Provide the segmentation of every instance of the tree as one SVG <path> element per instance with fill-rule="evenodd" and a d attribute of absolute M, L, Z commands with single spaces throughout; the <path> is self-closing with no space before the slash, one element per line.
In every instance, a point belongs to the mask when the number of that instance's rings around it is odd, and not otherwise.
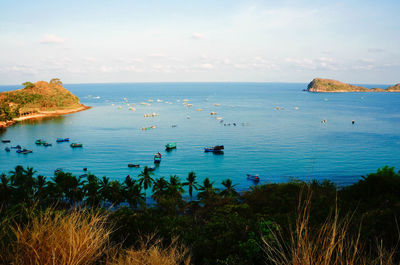
<path fill-rule="evenodd" d="M 204 179 L 203 183 L 198 190 L 200 191 L 198 194 L 198 198 L 202 201 L 208 202 L 210 199 L 214 198 L 217 193 L 218 189 L 214 188 L 213 186 L 214 182 L 211 182 L 208 177 L 207 179 Z"/>
<path fill-rule="evenodd" d="M 188 191 L 190 196 L 190 200 L 192 201 L 193 191 L 193 189 L 197 190 L 198 189 L 198 185 L 196 181 L 195 182 L 196 177 L 195 172 L 191 171 L 191 173 L 190 171 L 186 180 L 188 181 L 182 184 L 185 186 L 188 186 Z"/>
<path fill-rule="evenodd" d="M 60 79 L 58 78 L 54 78 L 50 80 L 50 84 L 62 85 L 62 83 Z"/>
<path fill-rule="evenodd" d="M 35 86 L 34 83 L 28 81 L 24 83 L 21 84 L 26 88 L 33 88 Z"/>
<path fill-rule="evenodd" d="M 141 187 L 134 179 L 133 181 L 129 175 L 125 178 L 124 185 L 125 183 L 124 194 L 124 198 L 131 208 L 136 209 L 138 205 L 143 205 L 144 203 L 144 195 L 141 191 Z"/>
<path fill-rule="evenodd" d="M 96 176 L 92 174 L 88 174 L 86 183 L 83 187 L 84 191 L 86 195 L 86 203 L 91 206 L 94 207 L 98 206 L 100 202 L 99 190 L 100 186 L 99 184 L 99 180 Z"/>
<path fill-rule="evenodd" d="M 146 192 L 148 188 L 151 188 L 152 184 L 153 182 L 154 184 L 154 179 L 150 176 L 154 175 L 154 173 L 150 171 L 148 167 L 146 166 L 145 166 L 143 171 L 139 174 L 139 185 L 144 188 L 145 194 L 145 203 L 146 205 L 146 200 L 147 192 Z"/>
<path fill-rule="evenodd" d="M 10 181 L 10 179 L 4 173 L 0 175 L 0 208 L 3 204 L 6 205 L 7 205 L 10 200 L 10 199 L 12 192 L 12 188 L 9 183 Z"/>
<path fill-rule="evenodd" d="M 239 193 L 233 188 L 237 185 L 232 185 L 232 180 L 228 179 L 222 181 L 222 186 L 223 184 L 224 188 L 220 193 L 220 195 L 224 198 L 236 198 L 240 196 Z"/>
<path fill-rule="evenodd" d="M 26 171 L 21 165 L 17 165 L 19 166 L 16 166 L 14 171 L 10 171 L 11 176 L 10 177 L 12 186 L 15 188 L 14 196 L 14 200 L 17 202 L 31 202 L 33 201 L 34 189 L 35 179 L 34 181 L 33 175 L 37 172 L 32 169 L 34 168 L 28 167 Z"/>
<path fill-rule="evenodd" d="M 100 200 L 106 202 L 110 196 L 110 182 L 108 177 L 104 176 L 103 177 L 99 183 L 99 188 Z"/>
<path fill-rule="evenodd" d="M 35 180 L 34 186 L 35 188 L 34 198 L 35 202 L 43 201 L 48 195 L 47 190 L 46 192 L 47 184 L 46 177 L 43 176 L 39 174 Z"/>
<path fill-rule="evenodd" d="M 165 195 L 168 189 L 168 181 L 166 181 L 164 177 L 163 177 L 156 179 L 153 185 L 152 191 L 153 193 L 151 197 L 157 202 L 159 203 L 161 200 Z"/>

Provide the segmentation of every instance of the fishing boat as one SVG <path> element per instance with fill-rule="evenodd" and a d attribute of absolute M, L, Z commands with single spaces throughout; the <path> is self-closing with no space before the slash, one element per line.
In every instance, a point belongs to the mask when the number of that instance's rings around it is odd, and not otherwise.
<path fill-rule="evenodd" d="M 175 149 L 177 146 L 176 147 L 176 142 L 171 142 L 173 143 L 168 143 L 166 144 L 166 148 L 167 152 L 169 150 Z"/>
<path fill-rule="evenodd" d="M 154 166 L 150 166 L 149 168 L 148 166 L 148 171 L 155 171 L 156 167 Z"/>
<path fill-rule="evenodd" d="M 5 150 L 6 152 L 10 152 L 11 151 L 9 147 L 6 147 Z"/>
<path fill-rule="evenodd" d="M 63 172 L 63 169 L 61 168 L 57 168 L 54 172 L 55 176 L 56 175 L 61 172 Z"/>
<path fill-rule="evenodd" d="M 129 169 L 130 168 L 134 168 L 132 167 L 137 168 L 141 167 L 140 166 L 139 164 L 130 164 L 132 163 L 128 164 Z"/>
<path fill-rule="evenodd" d="M 2 143 L 10 143 L 11 141 L 12 140 L 4 139 L 3 138 Z"/>
<path fill-rule="evenodd" d="M 37 145 L 41 145 L 46 141 L 39 139 L 35 141 L 35 144 Z"/>
<path fill-rule="evenodd" d="M 21 149 L 21 146 L 19 145 L 15 146 L 11 146 L 12 149 Z"/>
<path fill-rule="evenodd" d="M 211 152 L 219 154 L 223 153 L 224 147 L 223 145 L 217 145 L 213 147 L 205 147 L 204 150 L 206 152 Z"/>
<path fill-rule="evenodd" d="M 250 174 L 246 174 L 248 180 L 250 180 L 254 182 L 257 182 L 257 184 L 260 180 L 259 175 L 257 174 L 252 175 Z"/>
<path fill-rule="evenodd" d="M 57 138 L 56 142 L 60 143 L 61 142 L 69 142 L 70 139 L 68 138 Z"/>
<path fill-rule="evenodd" d="M 47 142 L 45 142 L 44 141 L 43 146 L 48 147 L 48 146 L 52 146 L 52 144 Z"/>
<path fill-rule="evenodd" d="M 71 145 L 70 146 L 74 148 L 79 147 L 83 147 L 83 144 L 79 143 L 71 143 Z"/>
<path fill-rule="evenodd" d="M 23 150 L 18 150 L 15 152 L 19 153 L 24 154 L 32 153 L 34 151 L 26 149 L 21 149 Z"/>
<path fill-rule="evenodd" d="M 154 157 L 154 163 L 159 164 L 161 161 L 161 155 L 159 152 L 155 154 Z"/>

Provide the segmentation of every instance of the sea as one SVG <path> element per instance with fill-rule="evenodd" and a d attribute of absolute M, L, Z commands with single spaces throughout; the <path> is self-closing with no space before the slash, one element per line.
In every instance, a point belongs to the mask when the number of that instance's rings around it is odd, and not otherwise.
<path fill-rule="evenodd" d="M 329 180 L 342 187 L 359 181 L 362 177 L 386 165 L 400 169 L 400 93 L 312 93 L 304 91 L 307 83 L 105 83 L 101 84 L 64 84 L 66 88 L 79 97 L 82 103 L 92 107 L 88 110 L 67 115 L 20 122 L 0 132 L 0 139 L 10 139 L 10 144 L 0 143 L 0 173 L 7 173 L 18 165 L 32 167 L 40 174 L 51 178 L 58 167 L 78 176 L 84 174 L 83 168 L 99 177 L 107 176 L 111 179 L 122 180 L 128 175 L 135 179 L 146 165 L 153 166 L 154 153 L 162 153 L 162 161 L 154 172 L 156 178 L 176 175 L 184 180 L 190 171 L 194 171 L 200 184 L 207 176 L 213 181 L 215 186 L 220 187 L 223 180 L 230 178 L 239 190 L 245 190 L 256 183 L 247 179 L 246 174 L 259 174 L 260 184 L 285 182 L 293 180 Z M 224 154 L 204 153 L 204 146 L 224 145 Z M 17 154 L 13 148 L 9 153 L 3 149 L 17 145 L 34 151 L 30 154 Z M 176 141 L 178 147 L 168 153 L 165 149 L 165 144 Z M 53 145 L 48 147 L 35 145 L 36 139 L 43 139 Z M 22 86 L 0 86 L 0 91 L 14 90 Z M 56 138 L 70 138 L 70 143 L 56 143 Z M 70 148 L 71 142 L 83 143 L 83 148 Z M 367 87 L 388 87 L 380 84 L 362 84 Z M 129 163 L 140 164 L 140 168 L 128 168 Z"/>

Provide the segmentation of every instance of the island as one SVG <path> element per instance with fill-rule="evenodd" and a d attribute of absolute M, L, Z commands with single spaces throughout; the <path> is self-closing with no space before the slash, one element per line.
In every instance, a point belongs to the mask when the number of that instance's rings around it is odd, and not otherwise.
<path fill-rule="evenodd" d="M 91 108 L 80 103 L 80 99 L 74 95 L 62 86 L 62 82 L 57 77 L 49 81 L 51 82 L 39 81 L 34 83 L 30 82 L 23 83 L 24 88 L 12 91 L 2 92 L 0 94 L 0 128 L 5 128 L 19 121 L 46 117 L 51 116 L 55 116 L 73 113 L 85 110 Z"/>
<path fill-rule="evenodd" d="M 389 87 L 385 89 L 379 88 L 372 88 L 370 89 L 365 87 L 353 85 L 341 82 L 336 80 L 319 78 L 314 78 L 309 84 L 306 91 L 313 92 L 400 92 L 400 83 Z"/>

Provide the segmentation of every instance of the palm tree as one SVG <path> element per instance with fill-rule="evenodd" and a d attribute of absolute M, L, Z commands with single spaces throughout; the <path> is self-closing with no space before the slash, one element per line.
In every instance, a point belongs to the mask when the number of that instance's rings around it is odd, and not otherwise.
<path fill-rule="evenodd" d="M 43 201 L 46 197 L 48 195 L 46 191 L 47 184 L 46 177 L 40 175 L 39 174 L 35 180 L 35 184 L 34 185 L 35 189 L 34 198 L 36 202 Z"/>
<path fill-rule="evenodd" d="M 110 182 L 110 190 L 109 199 L 112 204 L 116 206 L 120 204 L 124 199 L 123 192 L 122 193 L 123 189 L 122 186 L 120 182 L 116 180 L 114 180 Z"/>
<path fill-rule="evenodd" d="M 146 192 L 148 188 L 151 188 L 152 184 L 153 182 L 154 184 L 154 180 L 151 176 L 155 174 L 149 170 L 147 166 L 145 166 L 143 171 L 139 174 L 139 185 L 143 187 L 145 192 L 145 206 L 146 204 L 146 200 L 147 192 Z"/>
<path fill-rule="evenodd" d="M 239 195 L 239 193 L 233 188 L 237 185 L 232 185 L 232 181 L 231 179 L 227 179 L 222 181 L 222 185 L 224 186 L 224 190 L 221 191 L 220 194 L 223 198 L 237 198 Z"/>
<path fill-rule="evenodd" d="M 33 198 L 34 193 L 33 189 L 35 181 L 34 180 L 33 176 L 36 172 L 32 168 L 28 167 L 26 171 L 22 166 L 18 165 L 19 166 L 16 166 L 14 171 L 10 171 L 11 176 L 10 177 L 12 186 L 16 187 L 15 188 L 15 198 L 14 198 L 17 202 L 24 201 L 31 202 Z"/>
<path fill-rule="evenodd" d="M 103 200 L 101 201 L 106 202 L 110 196 L 110 182 L 108 177 L 104 176 L 103 177 L 99 183 L 99 188 L 100 200 Z"/>
<path fill-rule="evenodd" d="M 171 175 L 168 187 L 168 195 L 173 198 L 176 199 L 181 199 L 181 196 L 184 191 L 182 187 L 183 186 L 181 183 L 179 178 L 175 175 Z"/>
<path fill-rule="evenodd" d="M 201 191 L 198 193 L 198 197 L 199 199 L 207 202 L 207 201 L 215 196 L 218 189 L 214 188 L 213 186 L 214 182 L 211 182 L 208 177 L 205 179 L 204 179 L 203 183 L 198 190 Z"/>
<path fill-rule="evenodd" d="M 185 186 L 188 186 L 189 189 L 188 189 L 190 197 L 190 201 L 192 201 L 193 189 L 197 190 L 198 189 L 198 185 L 196 181 L 195 182 L 196 177 L 195 172 L 191 171 L 191 173 L 190 171 L 186 180 L 188 181 L 182 184 Z"/>
<path fill-rule="evenodd" d="M 123 191 L 125 201 L 129 204 L 131 208 L 136 209 L 138 205 L 138 204 L 143 205 L 144 203 L 144 195 L 141 191 L 141 187 L 136 181 L 131 179 L 129 175 L 125 178 L 124 185 L 125 183 L 124 193 Z"/>
<path fill-rule="evenodd" d="M 168 189 L 168 183 L 163 176 L 160 178 L 156 179 L 153 185 L 152 191 L 153 193 L 151 197 L 157 202 L 159 203 L 161 201 L 162 197 L 164 197 Z"/>
<path fill-rule="evenodd" d="M 4 173 L 0 175 L 0 208 L 2 204 L 6 204 L 5 205 L 9 202 L 12 192 L 12 188 L 9 184 L 10 180 Z"/>
<path fill-rule="evenodd" d="M 99 180 L 95 175 L 89 173 L 87 177 L 87 181 L 86 183 L 83 187 L 86 197 L 86 203 L 94 207 L 98 206 L 100 202 L 99 193 L 99 191 L 98 193 L 100 187 Z"/>

